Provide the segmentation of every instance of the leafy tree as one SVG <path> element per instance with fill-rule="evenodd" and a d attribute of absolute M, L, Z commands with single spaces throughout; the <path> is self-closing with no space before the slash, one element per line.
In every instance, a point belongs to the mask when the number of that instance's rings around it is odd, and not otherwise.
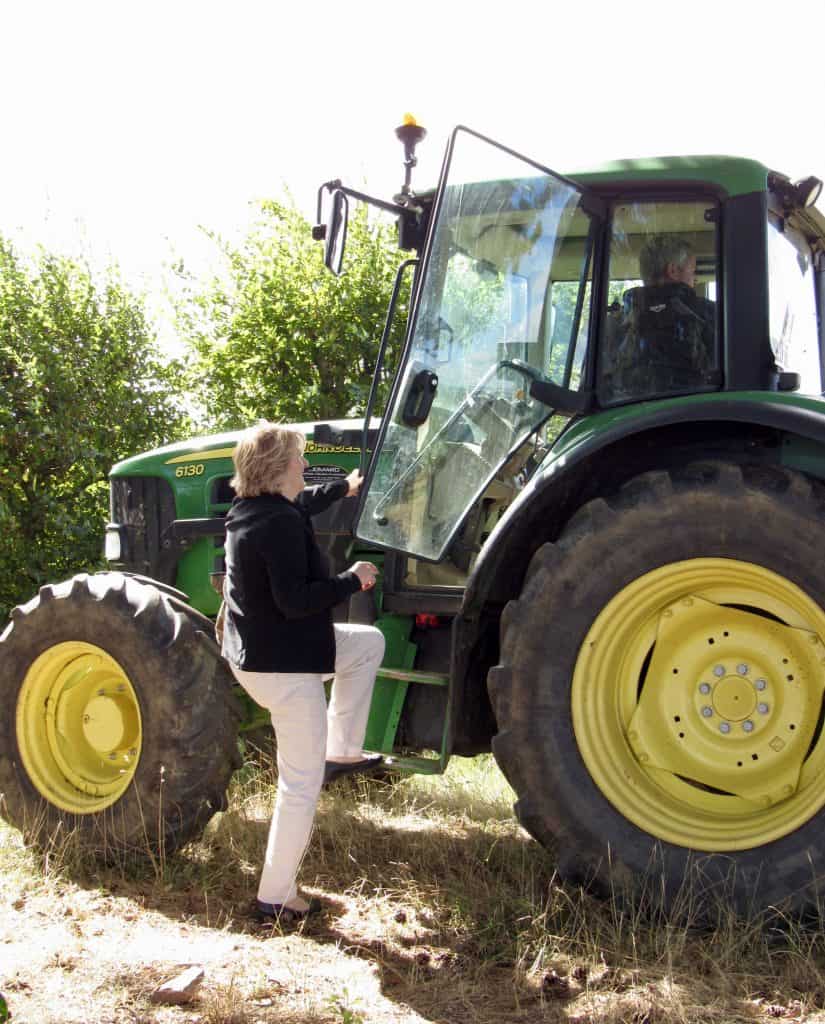
<path fill-rule="evenodd" d="M 106 475 L 113 463 L 129 454 L 159 444 L 180 433 L 186 424 L 174 395 L 176 369 L 162 365 L 140 300 L 129 293 L 112 272 L 97 284 L 87 267 L 44 252 L 27 263 L 0 236 L 0 538 L 0 623 L 12 605 L 30 597 L 40 584 L 100 564 L 108 501 Z"/>
<path fill-rule="evenodd" d="M 179 328 L 194 354 L 192 390 L 206 406 L 206 425 L 220 430 L 242 426 L 261 416 L 276 421 L 295 421 L 341 417 L 364 412 L 389 297 L 399 260 L 391 224 L 369 220 L 365 206 L 356 206 L 350 219 L 343 276 L 336 279 L 323 267 L 323 246 L 312 240 L 310 225 L 293 206 L 269 200 L 260 205 L 260 215 L 243 244 L 237 249 L 222 243 L 227 272 L 199 290 L 191 285 L 179 310 Z M 394 339 L 386 361 L 386 381 L 393 368 L 406 308 L 404 295 L 397 311 Z"/>

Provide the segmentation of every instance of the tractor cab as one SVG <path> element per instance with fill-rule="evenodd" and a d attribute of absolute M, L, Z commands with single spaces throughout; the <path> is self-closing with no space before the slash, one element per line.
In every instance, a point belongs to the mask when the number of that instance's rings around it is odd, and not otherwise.
<path fill-rule="evenodd" d="M 825 219 L 811 206 L 822 184 L 811 178 L 795 185 L 754 161 L 715 157 L 677 158 L 621 163 L 566 177 L 460 126 L 450 139 L 438 190 L 419 200 L 407 182 L 393 204 L 378 204 L 398 214 L 401 237 L 420 249 L 406 343 L 367 478 L 355 534 L 367 543 L 405 556 L 399 578 L 410 586 L 461 587 L 482 543 L 554 439 L 572 419 L 640 403 L 735 391 L 822 391 L 820 356 L 822 337 L 817 301 L 821 288 Z M 346 226 L 346 194 L 370 198 L 340 187 L 334 194 L 326 233 L 330 267 L 340 273 Z"/>

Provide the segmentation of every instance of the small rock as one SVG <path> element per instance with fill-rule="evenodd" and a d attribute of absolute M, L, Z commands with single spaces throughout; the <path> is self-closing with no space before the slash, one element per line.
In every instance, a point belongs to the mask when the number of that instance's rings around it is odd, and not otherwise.
<path fill-rule="evenodd" d="M 568 979 L 551 969 L 545 973 L 542 979 L 542 992 L 546 995 L 552 998 L 564 999 L 569 997 L 570 993 L 570 983 Z"/>
<path fill-rule="evenodd" d="M 204 969 L 196 965 L 188 968 L 170 980 L 164 983 L 151 994 L 150 1000 L 155 1003 L 178 1005 L 190 1002 L 194 997 L 204 977 Z"/>
<path fill-rule="evenodd" d="M 399 909 L 394 916 L 394 920 L 396 923 L 403 924 L 407 922 L 407 916 L 405 910 Z"/>

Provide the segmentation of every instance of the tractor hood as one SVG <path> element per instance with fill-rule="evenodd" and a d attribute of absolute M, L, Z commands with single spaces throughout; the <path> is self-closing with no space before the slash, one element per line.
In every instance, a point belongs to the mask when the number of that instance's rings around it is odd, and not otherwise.
<path fill-rule="evenodd" d="M 115 464 L 110 471 L 110 477 L 153 475 L 174 475 L 176 467 L 209 463 L 224 460 L 230 460 L 236 444 L 243 431 L 238 430 L 219 434 L 208 435 L 174 443 L 132 456 Z M 339 419 L 321 422 L 302 422 L 285 425 L 302 433 L 307 437 L 307 455 L 328 453 L 357 454 L 361 452 L 361 436 L 363 428 L 363 419 Z M 375 420 L 371 425 L 371 429 L 378 429 L 379 421 Z"/>

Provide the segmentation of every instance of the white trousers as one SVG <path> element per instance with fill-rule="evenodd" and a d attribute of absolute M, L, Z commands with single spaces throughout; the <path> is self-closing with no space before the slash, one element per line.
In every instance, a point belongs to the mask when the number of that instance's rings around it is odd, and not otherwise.
<path fill-rule="evenodd" d="M 309 673 L 266 673 L 245 671 L 230 665 L 237 680 L 255 701 L 270 712 L 277 742 L 278 790 L 258 893 L 260 901 L 283 904 L 297 896 L 296 876 L 310 837 L 326 760 L 358 757 L 362 752 L 375 677 L 383 657 L 385 644 L 383 635 L 376 627 L 359 624 L 335 623 L 336 655 L 334 677 Z M 330 702 L 327 708 L 323 681 L 334 678 Z"/>

